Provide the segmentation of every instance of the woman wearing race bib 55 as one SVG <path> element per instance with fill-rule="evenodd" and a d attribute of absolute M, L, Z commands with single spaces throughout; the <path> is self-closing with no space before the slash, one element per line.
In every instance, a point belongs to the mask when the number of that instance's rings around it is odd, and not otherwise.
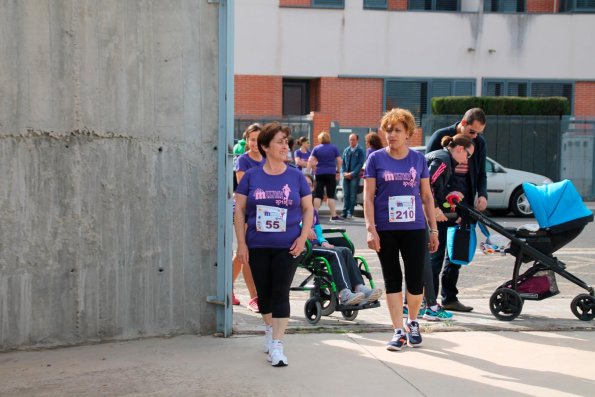
<path fill-rule="evenodd" d="M 290 312 L 289 301 L 289 291 L 297 266 L 301 258 L 313 219 L 313 210 L 311 192 L 304 175 L 295 167 L 287 166 L 285 162 L 288 152 L 287 133 L 280 124 L 273 123 L 265 125 L 257 140 L 259 150 L 266 160 L 262 168 L 256 167 L 247 170 L 236 189 L 236 203 L 234 226 L 237 238 L 237 255 L 241 262 L 249 264 L 257 290 L 259 309 L 265 323 L 265 349 L 273 366 L 284 366 L 288 364 L 287 358 L 284 354 L 282 340 L 287 324 Z M 303 221 L 303 229 L 299 224 Z"/>
<path fill-rule="evenodd" d="M 438 246 L 437 230 L 432 193 L 430 187 L 428 170 L 425 159 L 422 154 L 408 148 L 408 141 L 415 132 L 416 126 L 414 116 L 407 110 L 395 108 L 385 114 L 381 120 L 381 128 L 385 133 L 388 146 L 384 149 L 373 152 L 368 158 L 365 171 L 364 194 L 364 214 L 368 234 L 367 239 L 369 247 L 377 252 L 381 265 L 385 284 L 387 304 L 395 332 L 386 349 L 393 351 L 400 350 L 407 342 L 411 347 L 420 346 L 422 341 L 417 320 L 417 315 L 423 298 L 423 282 L 424 260 L 428 250 L 435 251 Z M 402 284 L 403 278 L 399 258 L 399 251 L 403 259 L 409 310 L 409 317 L 405 331 L 403 327 L 403 301 Z M 426 219 L 430 229 L 430 237 L 428 242 L 426 227 Z"/>

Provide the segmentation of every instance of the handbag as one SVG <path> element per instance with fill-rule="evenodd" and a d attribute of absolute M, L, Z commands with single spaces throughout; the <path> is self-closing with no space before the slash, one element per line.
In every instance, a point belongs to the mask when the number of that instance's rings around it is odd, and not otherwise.
<path fill-rule="evenodd" d="M 447 230 L 447 251 L 450 262 L 459 265 L 468 265 L 473 259 L 475 252 L 477 243 L 476 230 L 476 223 L 462 223 L 462 224 L 449 227 Z"/>

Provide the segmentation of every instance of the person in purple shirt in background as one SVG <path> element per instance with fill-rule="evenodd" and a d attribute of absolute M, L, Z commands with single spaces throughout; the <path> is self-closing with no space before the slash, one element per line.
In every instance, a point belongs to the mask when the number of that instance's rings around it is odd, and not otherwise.
<path fill-rule="evenodd" d="M 438 247 L 437 226 L 427 164 L 423 154 L 409 149 L 408 142 L 417 129 L 413 115 L 406 109 L 394 108 L 385 114 L 381 120 L 381 128 L 385 132 L 388 145 L 385 149 L 372 152 L 367 161 L 364 184 L 364 214 L 367 231 L 368 247 L 377 252 L 381 265 L 385 285 L 387 305 L 394 329 L 394 335 L 387 345 L 388 350 L 399 351 L 406 343 L 413 347 L 421 346 L 422 340 L 417 315 L 422 302 L 423 290 L 424 262 L 428 249 L 433 253 Z M 399 258 L 399 252 L 403 259 L 409 309 L 408 322 L 403 330 L 403 299 L 402 284 L 403 278 Z M 429 244 L 426 227 L 427 223 L 430 228 Z"/>
<path fill-rule="evenodd" d="M 308 234 L 313 222 L 313 212 L 311 191 L 303 174 L 295 168 L 286 164 L 288 150 L 287 131 L 277 123 L 266 124 L 258 137 L 258 149 L 265 158 L 264 167 L 253 167 L 245 173 L 236 190 L 236 206 L 234 220 L 234 227 L 237 239 L 237 255 L 242 263 L 248 263 L 251 269 L 258 295 L 259 308 L 265 324 L 265 342 L 264 349 L 268 354 L 268 359 L 274 367 L 288 366 L 288 360 L 285 354 L 282 341 L 290 314 L 289 295 L 290 287 L 298 264 L 302 259 Z"/>
<path fill-rule="evenodd" d="M 365 136 L 366 154 L 366 160 L 372 152 L 382 149 L 384 146 L 380 137 L 376 132 L 370 132 Z"/>
<path fill-rule="evenodd" d="M 307 173 L 311 170 L 315 168 L 315 177 L 316 181 L 314 195 L 314 208 L 318 210 L 320 208 L 326 188 L 326 195 L 331 217 L 330 222 L 342 221 L 345 219 L 337 215 L 336 210 L 335 195 L 336 185 L 340 178 L 340 171 L 342 163 L 341 156 L 336 146 L 331 143 L 330 134 L 324 130 L 317 136 L 320 144 L 313 149 L 308 162 Z"/>
<path fill-rule="evenodd" d="M 244 134 L 247 144 L 247 151 L 238 158 L 236 164 L 235 173 L 238 183 L 239 183 L 248 169 L 255 167 L 263 167 L 265 160 L 258 150 L 257 139 L 262 128 L 259 124 L 252 124 L 246 130 Z M 244 266 L 236 255 L 232 260 L 233 267 L 232 278 L 232 284 L 236 280 L 241 270 L 250 298 L 246 307 L 251 311 L 259 313 L 257 294 L 250 268 L 247 264 Z M 233 293 L 232 300 L 233 305 L 239 305 L 240 302 Z"/>
<path fill-rule="evenodd" d="M 294 158 L 298 169 L 303 170 L 307 169 L 308 160 L 312 152 L 309 149 L 309 141 L 307 137 L 303 136 L 297 139 L 297 143 L 299 147 L 294 153 Z"/>

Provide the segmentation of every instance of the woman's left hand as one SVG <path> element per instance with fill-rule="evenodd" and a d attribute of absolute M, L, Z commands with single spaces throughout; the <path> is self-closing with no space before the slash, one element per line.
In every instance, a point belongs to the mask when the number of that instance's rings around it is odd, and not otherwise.
<path fill-rule="evenodd" d="M 305 249 L 305 240 L 300 237 L 298 237 L 291 246 L 289 251 L 290 253 L 294 258 L 302 254 L 302 253 Z"/>
<path fill-rule="evenodd" d="M 436 252 L 438 250 L 439 244 L 438 234 L 434 233 L 430 233 L 429 242 L 428 244 L 429 252 L 432 253 Z"/>

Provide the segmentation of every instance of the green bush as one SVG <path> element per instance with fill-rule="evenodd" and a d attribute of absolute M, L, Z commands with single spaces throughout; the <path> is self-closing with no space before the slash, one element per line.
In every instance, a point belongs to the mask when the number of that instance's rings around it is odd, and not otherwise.
<path fill-rule="evenodd" d="M 545 97 L 541 98 L 531 97 L 472 97 L 452 96 L 450 97 L 436 97 L 432 98 L 432 110 L 433 114 L 464 114 L 466 110 L 476 107 L 480 107 L 485 111 L 486 115 L 552 115 L 561 116 L 570 114 L 570 105 L 568 99 L 564 97 Z"/>

